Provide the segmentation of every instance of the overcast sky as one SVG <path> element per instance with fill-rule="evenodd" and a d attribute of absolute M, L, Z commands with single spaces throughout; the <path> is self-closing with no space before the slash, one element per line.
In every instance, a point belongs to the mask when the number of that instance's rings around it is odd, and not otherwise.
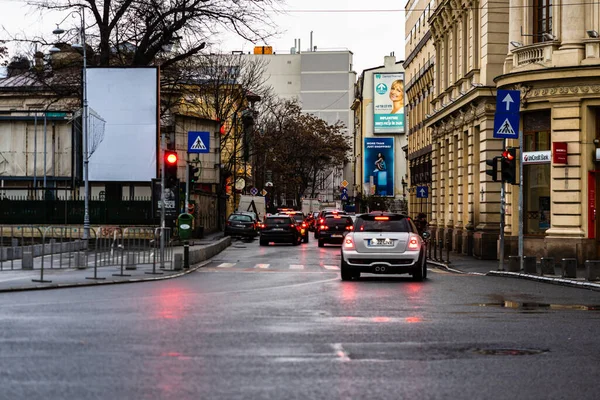
<path fill-rule="evenodd" d="M 310 45 L 310 32 L 313 31 L 313 44 L 318 50 L 339 49 L 348 49 L 354 53 L 354 70 L 359 74 L 365 69 L 382 65 L 384 56 L 394 52 L 398 61 L 404 59 L 404 0 L 382 0 L 375 2 L 360 0 L 288 0 L 288 5 L 281 7 L 287 11 L 287 15 L 279 15 L 274 18 L 279 30 L 283 33 L 265 45 L 271 45 L 279 53 L 288 53 L 294 45 L 294 39 L 301 39 L 301 49 L 306 52 Z M 66 13 L 58 14 L 34 10 L 22 0 L 0 0 L 0 24 L 2 28 L 0 38 L 7 38 L 7 31 L 12 35 L 26 33 L 29 38 L 36 35 L 51 38 L 51 32 L 57 22 L 61 21 Z M 223 35 L 222 51 L 236 50 L 253 51 L 254 44 L 241 41 L 229 35 Z M 77 20 L 73 20 L 71 26 L 77 25 Z"/>

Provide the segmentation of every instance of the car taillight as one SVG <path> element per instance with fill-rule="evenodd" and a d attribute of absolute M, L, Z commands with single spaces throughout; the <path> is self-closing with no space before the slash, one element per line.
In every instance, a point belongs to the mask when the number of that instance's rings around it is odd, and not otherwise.
<path fill-rule="evenodd" d="M 227 221 L 226 224 L 227 225 L 231 226 L 232 225 L 231 221 Z"/>
<path fill-rule="evenodd" d="M 408 248 L 410 250 L 418 250 L 419 248 L 419 243 L 417 238 L 416 237 L 412 237 L 409 239 Z"/>
<path fill-rule="evenodd" d="M 324 219 L 322 218 L 321 219 L 320 217 L 319 222 L 321 225 L 324 221 Z"/>
<path fill-rule="evenodd" d="M 265 228 L 265 224 L 260 224 L 258 225 L 259 229 L 261 229 Z"/>
<path fill-rule="evenodd" d="M 294 224 L 290 224 L 290 228 L 291 226 L 293 228 L 297 226 Z"/>
<path fill-rule="evenodd" d="M 320 225 L 319 229 L 322 230 L 326 230 L 329 228 L 325 225 Z"/>
<path fill-rule="evenodd" d="M 308 227 L 307 226 L 307 225 L 304 221 L 302 224 L 303 229 L 304 228 Z"/>
<path fill-rule="evenodd" d="M 355 248 L 354 242 L 352 237 L 347 235 L 344 240 L 344 241 L 343 245 L 345 249 L 350 250 L 354 250 Z"/>
<path fill-rule="evenodd" d="M 353 225 L 349 225 L 351 226 L 348 226 L 347 225 L 346 230 L 351 230 L 349 231 L 353 230 Z"/>

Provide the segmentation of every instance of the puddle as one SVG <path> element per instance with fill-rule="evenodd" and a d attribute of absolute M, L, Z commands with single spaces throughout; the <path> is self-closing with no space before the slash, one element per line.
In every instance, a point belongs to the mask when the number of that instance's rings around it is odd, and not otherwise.
<path fill-rule="evenodd" d="M 503 302 L 481 303 L 472 304 L 481 307 L 485 307 L 508 308 L 517 310 L 528 311 L 560 310 L 592 311 L 600 311 L 600 305 L 588 305 L 566 304 L 553 304 L 533 302 L 526 302 L 504 301 Z"/>

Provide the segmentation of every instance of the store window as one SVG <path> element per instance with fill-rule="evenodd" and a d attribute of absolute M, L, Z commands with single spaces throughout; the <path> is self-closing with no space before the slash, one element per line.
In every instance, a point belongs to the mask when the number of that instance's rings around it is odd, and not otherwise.
<path fill-rule="evenodd" d="M 551 165 L 549 156 L 547 161 L 523 165 L 524 209 L 524 233 L 530 235 L 544 235 L 546 230 L 551 227 L 550 172 Z M 551 150 L 550 111 L 543 111 L 534 113 L 524 114 L 523 118 L 524 142 L 524 151 L 529 154 L 539 155 Z M 546 159 L 538 156 L 533 159 Z"/>

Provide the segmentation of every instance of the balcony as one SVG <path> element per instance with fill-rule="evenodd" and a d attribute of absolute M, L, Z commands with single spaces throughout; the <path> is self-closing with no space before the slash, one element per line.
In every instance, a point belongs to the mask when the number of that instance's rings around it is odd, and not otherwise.
<path fill-rule="evenodd" d="M 527 69 L 525 70 L 546 68 L 552 66 L 552 56 L 554 51 L 558 49 L 560 43 L 556 41 L 549 41 L 540 43 L 518 47 L 512 50 L 513 56 L 513 68 L 516 69 Z"/>

